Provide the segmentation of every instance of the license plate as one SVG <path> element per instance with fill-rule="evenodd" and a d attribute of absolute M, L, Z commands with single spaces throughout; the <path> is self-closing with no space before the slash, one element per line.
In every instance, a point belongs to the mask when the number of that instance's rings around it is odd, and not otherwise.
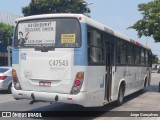
<path fill-rule="evenodd" d="M 45 81 L 40 81 L 39 84 L 39 86 L 50 87 L 51 87 L 51 82 Z"/>

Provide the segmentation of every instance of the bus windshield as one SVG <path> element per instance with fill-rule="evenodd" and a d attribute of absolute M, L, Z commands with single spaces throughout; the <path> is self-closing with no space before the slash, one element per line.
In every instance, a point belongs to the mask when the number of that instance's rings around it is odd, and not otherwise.
<path fill-rule="evenodd" d="M 16 27 L 14 41 L 14 47 L 18 48 L 43 47 L 65 48 L 75 48 L 80 47 L 81 43 L 81 34 L 80 25 L 79 21 L 75 18 L 57 18 L 55 19 L 47 19 L 31 20 L 23 21 L 19 22 L 17 26 Z"/>

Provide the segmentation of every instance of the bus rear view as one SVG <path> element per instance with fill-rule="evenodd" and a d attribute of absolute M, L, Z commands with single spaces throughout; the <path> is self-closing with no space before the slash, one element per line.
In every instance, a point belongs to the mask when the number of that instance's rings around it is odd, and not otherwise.
<path fill-rule="evenodd" d="M 15 99 L 29 99 L 33 101 L 58 102 L 82 105 L 82 106 L 89 107 L 103 106 L 111 102 L 116 101 L 117 105 L 121 105 L 123 103 L 124 97 L 140 90 L 144 89 L 149 85 L 151 77 L 151 58 L 152 54 L 150 49 L 146 46 L 144 46 L 138 42 L 129 38 L 122 34 L 96 21 L 81 14 L 49 14 L 47 15 L 41 15 L 19 18 L 15 27 L 12 54 L 13 57 L 12 62 L 13 69 L 12 76 L 13 76 L 12 93 Z"/>
<path fill-rule="evenodd" d="M 85 78 L 85 69 L 81 63 L 85 63 L 86 57 L 81 56 L 86 54 L 81 51 L 82 47 L 82 41 L 81 24 L 79 20 L 79 17 L 63 15 L 41 15 L 39 16 L 35 16 L 23 18 L 18 19 L 17 23 L 15 27 L 13 46 L 13 73 L 12 71 L 13 78 L 13 82 L 12 93 L 15 99 L 28 99 L 36 101 L 55 102 L 53 101 L 68 103 L 72 103 L 79 104 L 85 106 L 85 96 L 84 92 L 85 90 L 83 82 Z M 80 66 L 77 69 L 76 65 L 78 60 Z"/>

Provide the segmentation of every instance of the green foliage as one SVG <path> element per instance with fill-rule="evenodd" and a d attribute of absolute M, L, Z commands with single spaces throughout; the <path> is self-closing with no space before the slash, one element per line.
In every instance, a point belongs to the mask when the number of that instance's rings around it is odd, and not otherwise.
<path fill-rule="evenodd" d="M 158 64 L 159 60 L 157 56 L 158 55 L 154 55 L 153 53 L 152 58 L 152 63 L 154 64 Z"/>
<path fill-rule="evenodd" d="M 90 12 L 91 11 L 87 8 L 87 4 L 83 4 L 86 3 L 82 0 L 32 0 L 29 5 L 23 8 L 22 7 L 22 12 L 24 15 L 25 16 L 36 15 L 40 14 L 55 13 L 81 13 L 83 14 L 88 12 L 89 14 Z"/>
<path fill-rule="evenodd" d="M 3 45 L 6 46 L 8 45 L 8 39 L 9 41 L 9 45 L 13 44 L 12 43 L 12 39 L 11 38 L 13 31 L 14 26 L 13 28 L 13 26 L 2 23 L 0 23 L 0 40 Z"/>
<path fill-rule="evenodd" d="M 150 36 L 148 37 L 153 37 L 155 41 L 156 42 L 160 42 L 160 0 L 153 0 L 153 1 L 146 3 L 137 5 L 139 9 L 138 9 L 141 13 L 143 17 L 143 18 L 137 21 L 133 26 L 132 26 L 128 28 L 132 28 L 135 29 L 138 33 L 139 37 L 146 36 L 146 37 Z"/>

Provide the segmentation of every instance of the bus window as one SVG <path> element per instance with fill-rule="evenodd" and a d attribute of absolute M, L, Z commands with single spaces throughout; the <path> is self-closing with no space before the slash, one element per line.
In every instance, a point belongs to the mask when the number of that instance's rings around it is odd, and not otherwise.
<path fill-rule="evenodd" d="M 103 36 L 99 31 L 95 30 L 89 30 L 88 33 L 88 44 L 92 46 L 102 47 L 103 46 L 103 42 L 102 44 L 103 40 Z"/>
<path fill-rule="evenodd" d="M 151 60 L 152 58 L 151 53 L 152 52 L 148 51 L 146 53 L 147 57 L 146 55 L 146 62 L 147 66 L 150 66 Z"/>
<path fill-rule="evenodd" d="M 134 65 L 134 46 L 130 44 L 129 46 L 128 44 L 128 64 L 130 65 Z"/>
<path fill-rule="evenodd" d="M 93 63 L 94 62 L 99 63 L 103 62 L 103 56 L 102 49 L 101 48 L 93 47 L 89 47 L 89 61 Z"/>
<path fill-rule="evenodd" d="M 150 51 L 148 51 L 148 64 L 151 68 L 152 64 L 152 52 Z"/>
<path fill-rule="evenodd" d="M 144 49 L 141 49 L 141 65 L 145 65 L 145 53 Z"/>
<path fill-rule="evenodd" d="M 19 23 L 18 24 L 16 28 L 14 43 L 14 46 L 17 47 L 25 48 L 36 47 L 46 47 L 65 48 L 73 48 L 80 47 L 81 45 L 81 36 L 80 25 L 79 21 L 75 18 L 57 18 L 55 19 L 41 19 L 37 20 L 23 21 Z"/>
<path fill-rule="evenodd" d="M 146 50 L 144 50 L 145 55 L 144 53 L 145 57 L 144 61 L 145 59 L 144 63 L 145 61 L 145 66 L 147 66 L 148 62 L 148 55 Z"/>
<path fill-rule="evenodd" d="M 104 63 L 104 54 L 103 39 L 103 35 L 100 31 L 96 30 L 93 28 L 89 27 L 88 30 L 88 57 L 89 63 Z"/>
<path fill-rule="evenodd" d="M 140 65 L 140 51 L 138 47 L 135 47 L 135 63 L 136 65 Z"/>
<path fill-rule="evenodd" d="M 127 50 L 126 52 L 127 47 L 126 43 L 121 41 L 117 41 L 117 50 L 118 62 L 117 60 L 118 64 L 123 64 L 121 65 L 126 64 L 127 64 Z"/>

